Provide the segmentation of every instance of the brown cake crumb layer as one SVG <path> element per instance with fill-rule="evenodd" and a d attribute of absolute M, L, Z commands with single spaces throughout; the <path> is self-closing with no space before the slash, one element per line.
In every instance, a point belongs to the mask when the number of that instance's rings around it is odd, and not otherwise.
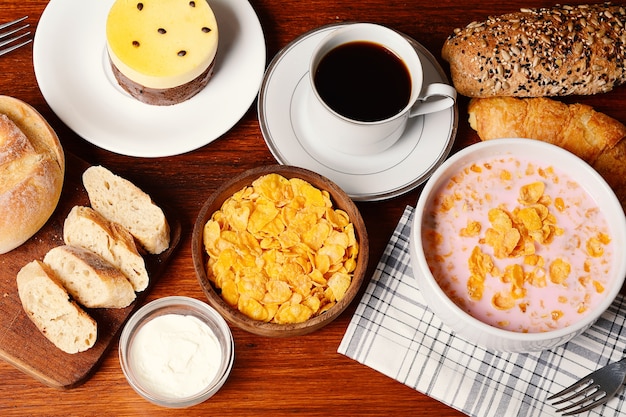
<path fill-rule="evenodd" d="M 189 82 L 176 87 L 163 89 L 149 88 L 133 81 L 120 72 L 116 66 L 111 62 L 111 67 L 114 75 L 119 85 L 134 98 L 144 103 L 152 105 L 165 106 L 177 104 L 186 101 L 201 91 L 207 84 L 213 73 L 214 60 L 202 74 Z"/>

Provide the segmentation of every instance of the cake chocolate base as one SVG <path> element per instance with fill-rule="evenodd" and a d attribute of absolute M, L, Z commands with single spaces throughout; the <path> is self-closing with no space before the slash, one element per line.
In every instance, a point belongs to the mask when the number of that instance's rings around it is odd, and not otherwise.
<path fill-rule="evenodd" d="M 110 61 L 113 74 L 119 85 L 134 98 L 144 103 L 152 105 L 165 106 L 177 104 L 186 101 L 201 91 L 207 84 L 213 73 L 214 60 L 202 74 L 191 81 L 176 87 L 161 89 L 149 88 L 133 81 L 120 72 L 118 68 Z"/>

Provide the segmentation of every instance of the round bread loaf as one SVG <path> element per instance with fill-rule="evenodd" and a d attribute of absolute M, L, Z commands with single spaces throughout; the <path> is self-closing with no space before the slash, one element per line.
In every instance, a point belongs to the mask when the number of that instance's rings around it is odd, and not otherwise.
<path fill-rule="evenodd" d="M 21 245 L 41 229 L 55 210 L 59 200 L 64 180 L 65 162 L 63 150 L 56 134 L 43 117 L 31 106 L 17 99 L 6 96 L 0 96 L 0 214 L 0 254 L 8 252 Z"/>
<path fill-rule="evenodd" d="M 206 0 L 185 1 L 177 0 L 144 0 L 138 1 L 118 0 L 112 5 L 107 19 L 106 30 L 107 47 L 113 73 L 119 85 L 133 97 L 148 104 L 159 105 L 172 105 L 189 99 L 205 87 L 212 75 L 218 44 L 218 29 L 215 15 Z"/>

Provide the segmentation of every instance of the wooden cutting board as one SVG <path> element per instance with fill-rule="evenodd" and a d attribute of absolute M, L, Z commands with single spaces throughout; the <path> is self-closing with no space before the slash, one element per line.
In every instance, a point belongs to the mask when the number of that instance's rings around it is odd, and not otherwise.
<path fill-rule="evenodd" d="M 22 246 L 6 254 L 0 255 L 0 358 L 51 387 L 62 389 L 72 388 L 87 380 L 94 371 L 109 347 L 117 341 L 121 328 L 132 312 L 136 310 L 161 273 L 180 240 L 181 228 L 180 222 L 165 210 L 171 230 L 171 244 L 169 249 L 162 254 L 145 256 L 146 265 L 150 278 L 150 283 L 147 289 L 137 294 L 137 299 L 125 309 L 85 309 L 98 322 L 98 337 L 94 346 L 85 352 L 74 354 L 68 354 L 57 348 L 42 335 L 24 312 L 17 291 L 16 276 L 21 267 L 35 259 L 42 260 L 49 249 L 63 244 L 62 232 L 64 220 L 73 206 L 78 205 L 89 206 L 89 199 L 82 183 L 82 174 L 89 164 L 75 156 L 66 154 L 66 169 L 64 186 L 58 207 L 46 225 Z"/>

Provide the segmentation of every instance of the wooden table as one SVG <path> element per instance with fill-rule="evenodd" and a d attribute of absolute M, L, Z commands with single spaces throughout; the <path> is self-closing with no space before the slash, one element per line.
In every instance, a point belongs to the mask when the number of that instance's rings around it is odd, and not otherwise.
<path fill-rule="evenodd" d="M 263 338 L 232 328 L 236 349 L 236 361 L 230 378 L 220 392 L 205 403 L 186 411 L 162 409 L 143 400 L 127 384 L 120 368 L 116 345 L 108 352 L 97 372 L 84 384 L 71 390 L 61 391 L 47 387 L 5 363 L 0 363 L 0 415 L 208 415 L 276 415 L 298 413 L 302 415 L 409 415 L 451 417 L 462 414 L 336 352 L 354 310 L 356 301 L 340 318 L 325 328 L 308 336 L 286 339 Z M 75 134 L 57 118 L 45 101 L 38 87 L 33 70 L 31 45 L 0 59 L 0 92 L 24 100 L 38 109 L 55 128 L 66 150 L 94 164 L 103 164 L 119 174 L 135 180 L 158 200 L 167 201 L 181 219 L 183 229 L 182 244 L 146 301 L 170 295 L 183 295 L 205 300 L 196 278 L 192 263 L 190 239 L 193 224 L 203 202 L 224 180 L 246 169 L 275 162 L 264 141 L 259 127 L 255 102 L 239 123 L 222 137 L 196 151 L 173 157 L 146 159 L 122 156 L 97 148 Z M 521 7 L 546 6 L 553 2 L 530 0 L 524 1 L 478 0 L 399 1 L 377 0 L 252 0 L 266 36 L 268 61 L 282 48 L 300 34 L 325 24 L 357 20 L 378 22 L 399 30 L 417 39 L 435 55 L 446 70 L 439 53 L 444 40 L 455 28 L 490 15 L 514 11 Z M 369 278 L 405 206 L 415 205 L 420 188 L 385 202 L 358 203 L 369 231 L 371 246 Z M 47 2 L 43 0 L 5 0 L 0 8 L 0 22 L 26 15 L 34 29 Z M 589 104 L 626 123 L 626 90 L 620 89 L 598 97 L 572 98 Z M 466 121 L 467 98 L 459 98 L 459 125 L 454 151 L 478 140 Z"/>

